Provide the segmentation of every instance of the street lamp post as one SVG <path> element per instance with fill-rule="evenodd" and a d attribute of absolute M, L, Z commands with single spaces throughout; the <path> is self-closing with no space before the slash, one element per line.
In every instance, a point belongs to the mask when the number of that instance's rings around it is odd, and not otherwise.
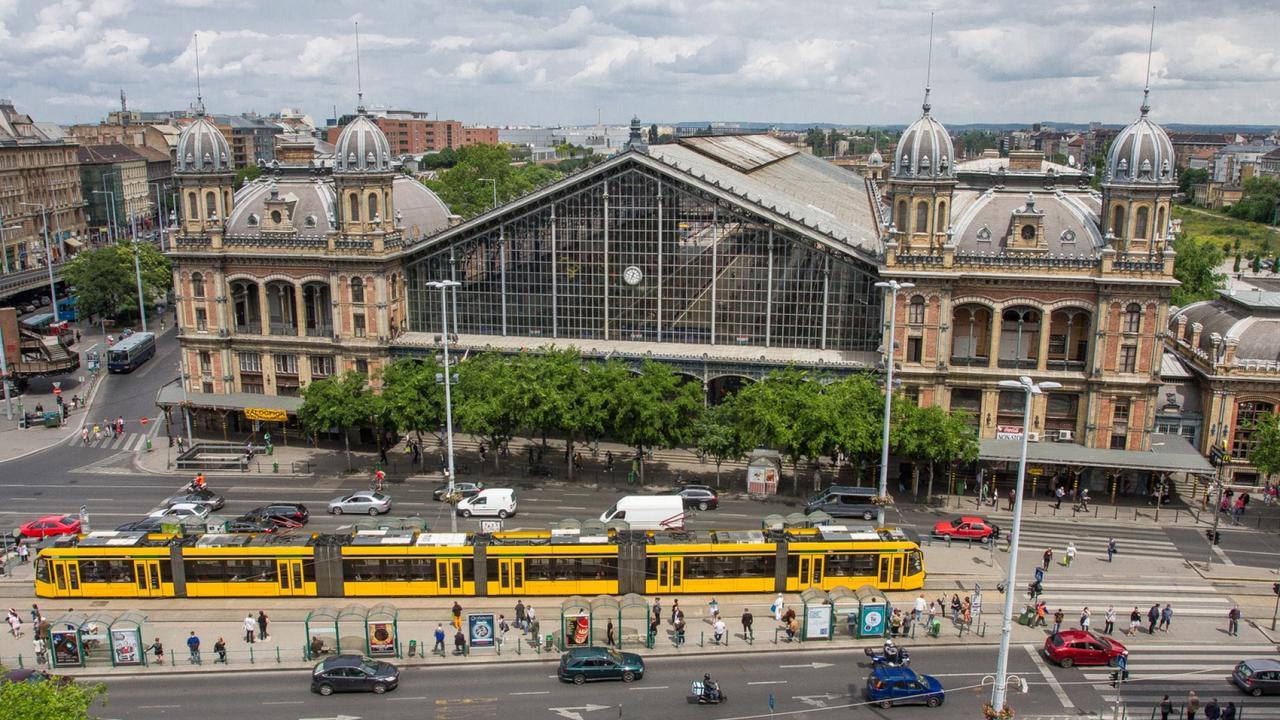
<path fill-rule="evenodd" d="M 455 489 L 455 473 L 451 399 L 451 379 L 452 371 L 449 358 L 449 348 L 448 295 L 450 289 L 459 286 L 459 282 L 451 280 L 430 281 L 425 284 L 429 287 L 439 289 L 441 294 L 443 365 L 446 411 L 447 474 L 447 495 L 452 499 Z M 457 532 L 457 515 L 456 504 L 451 512 L 451 532 Z"/>
<path fill-rule="evenodd" d="M 477 178 L 481 181 L 488 182 L 492 185 L 493 197 L 491 209 L 496 209 L 497 205 L 497 198 L 496 179 L 490 178 Z"/>
<path fill-rule="evenodd" d="M 55 323 L 60 321 L 57 305 L 56 283 L 54 277 L 52 260 L 50 252 L 47 216 L 47 209 L 45 205 L 41 203 L 21 202 L 20 205 L 39 207 L 42 215 L 44 242 L 44 247 L 50 290 L 50 301 L 52 309 L 53 318 Z"/>
<path fill-rule="evenodd" d="M 132 237 L 132 245 L 134 260 L 141 326 L 142 332 L 147 332 L 146 312 L 142 280 L 140 270 L 140 250 L 138 244 L 138 238 L 136 222 L 136 215 L 130 214 Z"/>
<path fill-rule="evenodd" d="M 118 236 L 116 215 L 115 198 L 114 190 L 107 191 L 107 178 L 116 176 L 118 173 L 103 173 L 102 177 L 103 191 L 94 190 L 94 194 L 102 194 L 110 196 L 110 203 L 107 207 L 107 220 L 109 227 L 109 240 L 115 242 Z M 114 189 L 114 182 L 112 186 Z"/>
<path fill-rule="evenodd" d="M 998 713 L 1005 707 L 1008 681 L 1008 657 L 1012 626 L 1013 601 L 1016 590 L 1016 576 L 1027 459 L 1029 430 L 1031 423 L 1033 397 L 1045 391 L 1062 387 L 1060 383 L 1049 381 L 1034 383 L 1029 377 L 1023 376 L 1016 380 L 1004 380 L 999 383 L 1000 388 L 1019 390 L 1024 393 L 1024 413 L 1014 507 L 1009 548 L 1010 556 L 1005 584 L 1005 592 L 1001 634 L 991 706 Z"/>
<path fill-rule="evenodd" d="M 875 287 L 889 290 L 890 306 L 890 315 L 888 335 L 884 342 L 886 362 L 885 402 L 879 480 L 879 495 L 881 500 L 878 504 L 877 518 L 879 527 L 884 527 L 886 520 L 886 506 L 888 495 L 887 478 L 893 385 L 893 379 L 895 358 L 896 314 L 896 299 L 898 292 L 908 290 L 914 287 L 914 283 L 902 283 L 894 280 L 883 282 L 876 282 Z"/>

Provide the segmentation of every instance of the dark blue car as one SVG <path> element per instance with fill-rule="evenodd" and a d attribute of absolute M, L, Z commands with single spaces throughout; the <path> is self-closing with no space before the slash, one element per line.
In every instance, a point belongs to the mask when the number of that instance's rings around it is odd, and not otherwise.
<path fill-rule="evenodd" d="M 945 694 L 942 685 L 935 677 L 919 674 L 908 668 L 898 667 L 876 667 L 867 678 L 865 695 L 868 700 L 879 703 L 882 709 L 901 704 L 923 704 L 933 708 L 943 704 Z"/>

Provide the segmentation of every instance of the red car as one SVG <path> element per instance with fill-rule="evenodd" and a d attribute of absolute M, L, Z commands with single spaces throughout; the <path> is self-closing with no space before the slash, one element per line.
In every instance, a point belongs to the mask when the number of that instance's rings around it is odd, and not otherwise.
<path fill-rule="evenodd" d="M 1080 630 L 1064 630 L 1046 638 L 1044 649 L 1046 656 L 1065 669 L 1074 665 L 1106 665 L 1114 667 L 1118 666 L 1120 657 L 1128 653 L 1127 648 L 1115 640 L 1100 636 L 1092 632 Z"/>
<path fill-rule="evenodd" d="M 950 520 L 945 520 L 937 522 L 933 530 L 933 535 L 960 539 L 976 539 L 984 541 L 999 538 L 1000 528 L 979 516 L 961 516 Z"/>
<path fill-rule="evenodd" d="M 50 515 L 25 524 L 20 527 L 20 534 L 26 537 L 39 538 L 57 535 L 70 534 L 77 534 L 81 532 L 81 524 L 77 515 Z"/>

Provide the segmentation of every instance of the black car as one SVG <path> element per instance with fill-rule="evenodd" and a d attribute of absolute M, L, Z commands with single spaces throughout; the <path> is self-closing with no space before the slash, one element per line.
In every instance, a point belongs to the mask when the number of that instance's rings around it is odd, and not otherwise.
<path fill-rule="evenodd" d="M 683 499 L 683 504 L 686 509 L 693 508 L 704 511 L 718 508 L 718 492 L 710 486 L 690 484 L 684 486 L 675 493 Z"/>
<path fill-rule="evenodd" d="M 478 482 L 454 482 L 454 492 L 460 499 L 472 497 L 480 492 L 483 488 L 483 484 Z M 446 483 L 439 486 L 433 490 L 433 500 L 438 502 L 443 500 L 448 491 L 448 484 Z"/>
<path fill-rule="evenodd" d="M 399 671 L 397 667 L 389 663 L 354 654 L 326 658 L 314 666 L 311 687 L 312 691 L 327 696 L 335 692 L 372 692 L 380 694 L 398 687 Z"/>
<path fill-rule="evenodd" d="M 163 519 L 159 518 L 148 517 L 143 519 L 126 523 L 116 528 L 117 532 L 137 532 L 158 533 L 162 532 Z"/>
<path fill-rule="evenodd" d="M 226 531 L 230 533 L 273 533 L 278 527 L 276 523 L 272 520 L 267 518 L 246 518 L 242 517 L 228 522 L 226 526 Z"/>
<path fill-rule="evenodd" d="M 245 521 L 266 519 L 281 527 L 299 527 L 306 524 L 309 518 L 309 514 L 305 506 L 300 503 L 273 503 L 266 506 L 256 508 L 242 515 L 239 520 Z"/>

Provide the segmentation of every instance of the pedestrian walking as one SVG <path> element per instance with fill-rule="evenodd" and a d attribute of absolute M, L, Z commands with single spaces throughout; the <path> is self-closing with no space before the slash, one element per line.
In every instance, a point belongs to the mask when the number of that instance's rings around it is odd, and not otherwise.
<path fill-rule="evenodd" d="M 460 631 L 462 626 L 462 606 L 456 600 L 451 609 L 453 626 L 454 626 L 456 630 Z"/>
<path fill-rule="evenodd" d="M 783 594 L 779 593 L 770 609 L 774 615 L 776 621 L 780 622 L 784 613 L 785 604 Z"/>
<path fill-rule="evenodd" d="M 716 598 L 712 597 L 708 604 L 709 616 L 713 621 L 713 622 L 719 619 L 719 607 Z"/>
<path fill-rule="evenodd" d="M 962 605 L 958 594 L 954 594 L 950 602 L 950 606 L 952 622 L 957 625 L 960 623 L 960 614 L 962 609 Z"/>
<path fill-rule="evenodd" d="M 10 608 L 6 617 L 6 621 L 10 627 L 11 635 L 15 638 L 22 637 L 22 629 L 21 631 L 22 622 L 15 609 Z"/>
<path fill-rule="evenodd" d="M 1107 546 L 1107 553 L 1108 563 L 1113 562 L 1114 555 L 1116 554 L 1116 541 L 1114 537 L 1109 539 Z"/>
<path fill-rule="evenodd" d="M 1161 720 L 1168 720 L 1173 711 L 1173 705 L 1167 693 L 1165 694 L 1160 702 L 1159 707 L 1161 715 Z"/>
<path fill-rule="evenodd" d="M 1154 603 L 1147 613 L 1148 627 L 1148 634 L 1154 634 L 1154 632 L 1160 616 L 1160 609 L 1158 603 Z"/>
<path fill-rule="evenodd" d="M 145 649 L 153 653 L 157 664 L 163 665 L 165 652 L 163 645 L 158 637 L 156 637 L 153 643 Z"/>
<path fill-rule="evenodd" d="M 726 634 L 726 625 L 723 620 L 718 619 L 713 623 L 714 639 L 714 643 L 717 645 L 721 644 Z"/>
<path fill-rule="evenodd" d="M 674 624 L 678 618 L 683 616 L 683 611 L 679 606 L 679 601 L 676 597 L 672 602 L 669 615 L 669 622 Z M 712 602 L 714 602 L 714 598 L 712 598 Z"/>
<path fill-rule="evenodd" d="M 660 625 L 662 612 L 661 599 L 659 597 L 654 600 L 651 611 L 653 619 Z"/>
<path fill-rule="evenodd" d="M 1062 501 L 1066 495 L 1065 490 L 1063 486 L 1059 485 L 1055 491 L 1055 497 L 1056 501 L 1055 505 L 1055 509 L 1060 509 Z"/>
<path fill-rule="evenodd" d="M 117 418 L 116 424 L 116 429 L 117 435 L 123 435 L 125 427 L 123 416 L 122 415 Z"/>
<path fill-rule="evenodd" d="M 612 647 L 616 644 L 615 639 L 615 628 L 612 620 L 609 620 L 607 624 L 606 633 L 606 642 L 607 646 Z"/>
<path fill-rule="evenodd" d="M 38 626 L 42 617 L 41 612 L 37 604 L 33 603 L 30 612 L 31 619 L 33 626 Z"/>
<path fill-rule="evenodd" d="M 1239 621 L 1241 614 L 1238 605 L 1233 605 L 1232 609 L 1228 612 L 1228 634 L 1232 636 L 1238 636 Z"/>
<path fill-rule="evenodd" d="M 82 444 L 87 445 L 89 441 L 89 427 L 86 425 L 82 427 L 81 435 L 82 439 Z"/>
<path fill-rule="evenodd" d="M 938 606 L 936 601 L 934 601 L 929 603 L 928 608 L 928 614 L 926 626 L 931 629 L 936 616 L 938 612 Z"/>
<path fill-rule="evenodd" d="M 189 651 L 191 664 L 201 664 L 200 651 L 200 640 L 195 631 L 191 631 L 189 636 L 186 641 Z"/>
<path fill-rule="evenodd" d="M 1137 606 L 1135 606 L 1130 614 L 1129 630 L 1125 634 L 1129 636 L 1136 635 L 1141 621 L 1141 615 L 1138 610 Z"/>
<path fill-rule="evenodd" d="M 1187 700 L 1185 705 L 1186 711 L 1186 716 L 1187 720 L 1194 720 L 1200 707 L 1200 702 L 1198 696 L 1194 690 L 1189 691 Z"/>
<path fill-rule="evenodd" d="M 93 439 L 95 442 L 101 439 L 101 428 L 97 423 L 93 427 Z"/>
<path fill-rule="evenodd" d="M 1105 614 L 1104 623 L 1104 633 L 1109 635 L 1113 633 L 1115 627 L 1116 613 L 1114 606 L 1109 606 Z"/>
<path fill-rule="evenodd" d="M 1212 698 L 1204 707 L 1204 713 L 1206 720 L 1220 720 L 1221 711 L 1217 703 L 1216 698 Z"/>
<path fill-rule="evenodd" d="M 741 620 L 743 631 L 744 639 L 753 639 L 753 616 L 749 609 L 744 609 L 744 610 Z"/>
<path fill-rule="evenodd" d="M 1221 720 L 1236 720 L 1237 716 L 1237 709 L 1234 703 L 1229 701 L 1226 706 L 1222 711 Z"/>
<path fill-rule="evenodd" d="M 214 650 L 218 657 L 216 663 L 227 664 L 226 651 L 226 644 L 224 639 L 221 635 L 215 643 Z"/>
<path fill-rule="evenodd" d="M 1016 488 L 1011 488 L 1008 495 L 1009 511 L 1013 511 L 1016 498 Z"/>
<path fill-rule="evenodd" d="M 29 564 L 29 547 L 24 540 L 19 540 L 16 549 L 19 558 L 20 564 Z"/>
<path fill-rule="evenodd" d="M 1069 542 L 1066 551 L 1064 559 L 1064 564 L 1066 567 L 1070 567 L 1076 554 L 1076 549 L 1073 542 Z"/>
<path fill-rule="evenodd" d="M 433 654 L 439 653 L 442 657 L 445 653 L 445 632 L 441 623 L 438 623 L 434 635 L 435 644 L 433 648 Z"/>
<path fill-rule="evenodd" d="M 1088 632 L 1090 629 L 1090 618 L 1091 614 L 1089 609 L 1086 605 L 1082 610 L 1080 618 L 1080 626 L 1082 631 Z"/>
<path fill-rule="evenodd" d="M 914 619 L 917 623 L 922 619 L 927 607 L 927 602 L 923 593 L 921 593 L 915 601 L 913 615 L 914 613 Z"/>
<path fill-rule="evenodd" d="M 256 623 L 258 628 L 258 640 L 265 641 L 269 640 L 268 629 L 269 619 L 266 613 L 260 610 L 256 619 Z"/>
<path fill-rule="evenodd" d="M 1054 622 L 1052 628 L 1051 634 L 1057 634 L 1061 631 L 1061 626 L 1064 620 L 1064 611 L 1060 608 L 1055 611 L 1053 618 Z"/>
<path fill-rule="evenodd" d="M 527 615 L 523 601 L 518 599 L 515 608 L 515 626 L 521 630 L 522 634 L 527 630 Z"/>
<path fill-rule="evenodd" d="M 1170 604 L 1166 604 L 1161 613 L 1161 618 L 1159 624 L 1159 628 L 1167 633 L 1170 626 L 1173 612 Z"/>
<path fill-rule="evenodd" d="M 244 641 L 252 645 L 255 641 L 255 635 L 257 628 L 257 624 L 251 612 L 246 614 L 246 617 L 243 622 L 244 636 Z"/>
<path fill-rule="evenodd" d="M 43 666 L 47 664 L 47 650 L 43 639 L 37 635 L 37 636 L 33 638 L 33 649 L 36 662 L 38 666 Z"/>
<path fill-rule="evenodd" d="M 1052 561 L 1053 556 L 1053 552 L 1051 548 L 1045 550 L 1043 554 L 1042 565 L 1042 570 L 1046 572 L 1049 568 Z"/>

